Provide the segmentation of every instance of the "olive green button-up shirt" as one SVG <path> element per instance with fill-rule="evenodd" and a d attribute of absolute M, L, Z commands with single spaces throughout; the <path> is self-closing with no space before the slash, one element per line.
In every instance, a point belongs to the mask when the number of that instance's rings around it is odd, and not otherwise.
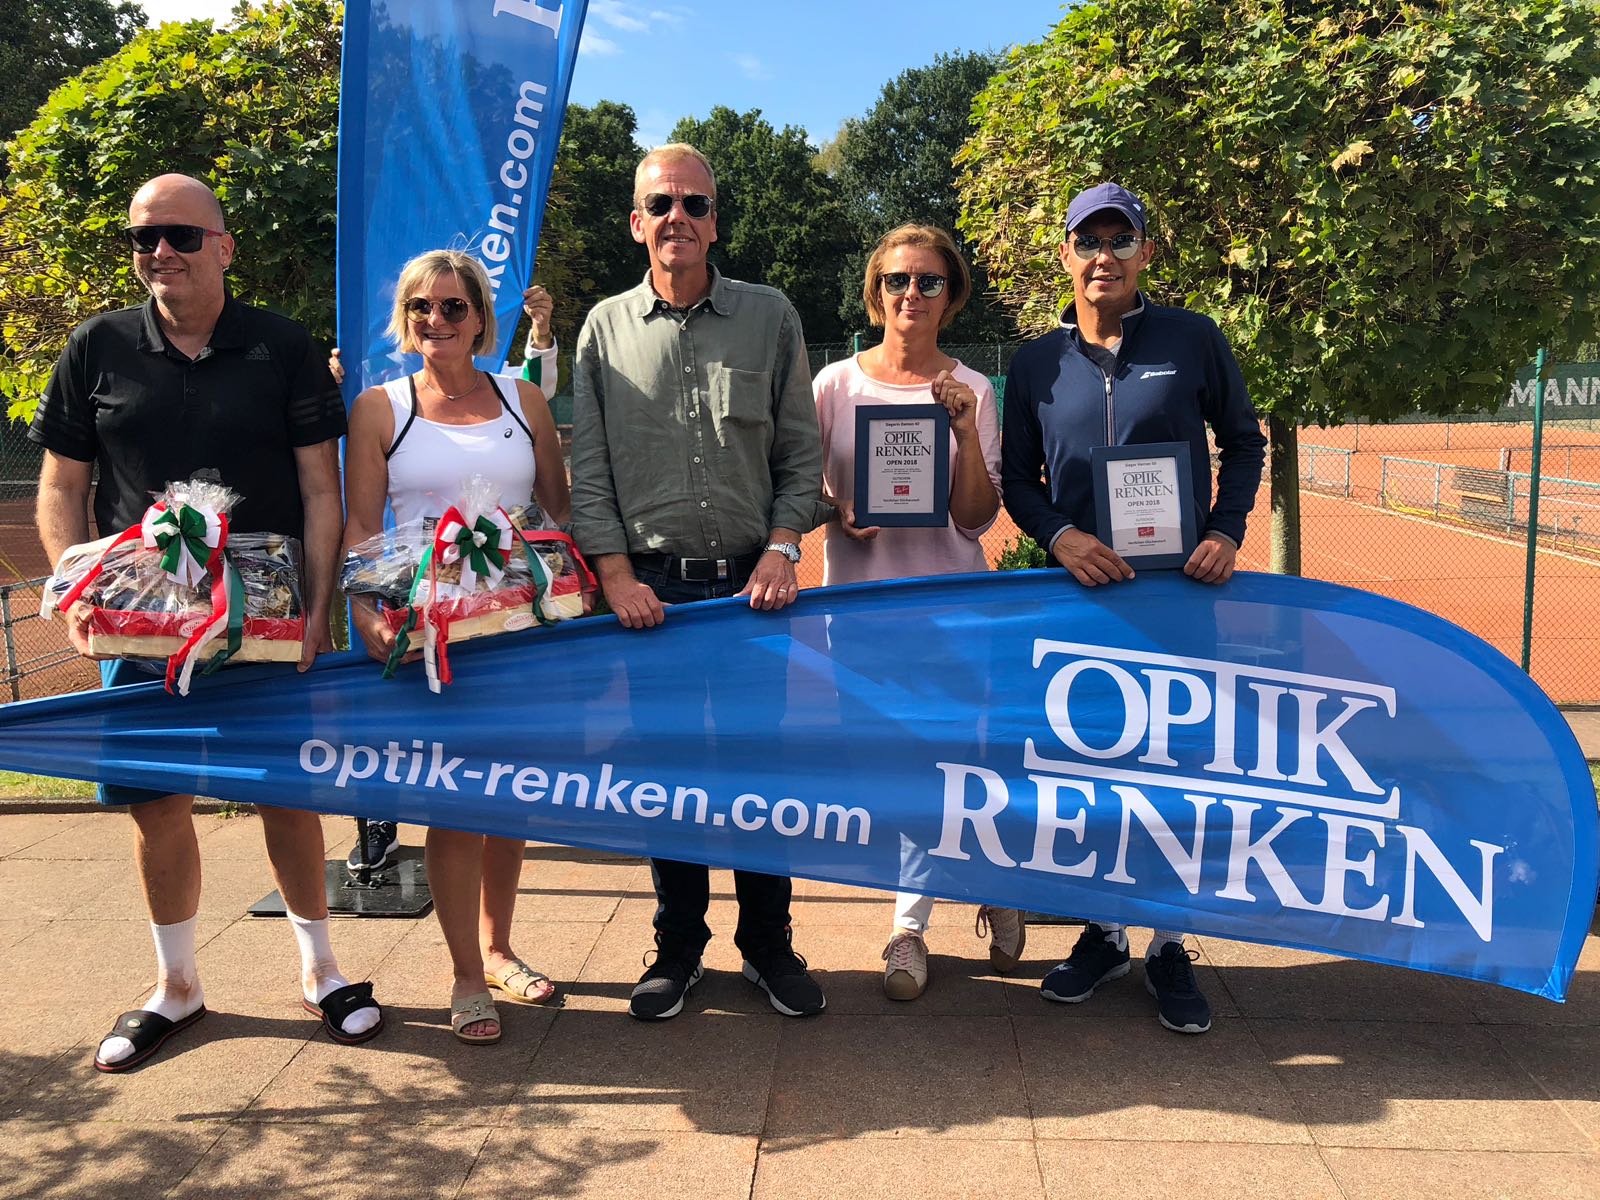
<path fill-rule="evenodd" d="M 759 550 L 774 527 L 809 532 L 820 518 L 821 445 L 807 356 L 798 315 L 785 296 L 771 288 L 725 279 L 713 268 L 709 296 L 688 310 L 674 310 L 656 295 L 647 276 L 638 288 L 603 301 L 591 311 L 580 334 L 575 355 L 572 466 L 574 535 L 587 555 L 649 552 L 722 559 Z"/>

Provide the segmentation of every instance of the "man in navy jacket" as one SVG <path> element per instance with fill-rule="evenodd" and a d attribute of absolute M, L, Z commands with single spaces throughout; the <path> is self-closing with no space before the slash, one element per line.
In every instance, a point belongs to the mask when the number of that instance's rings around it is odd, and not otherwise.
<path fill-rule="evenodd" d="M 1073 282 L 1073 300 L 1058 328 L 1020 349 L 1010 366 L 1005 393 L 1002 448 L 1002 482 L 1005 507 L 1017 525 L 1085 587 L 1132 579 L 1133 568 L 1098 537 L 1090 458 L 1093 447 L 1179 441 L 1189 443 L 1200 542 L 1184 567 L 1187 576 L 1216 585 L 1229 579 L 1261 477 L 1266 442 L 1229 345 L 1215 323 L 1203 315 L 1152 304 L 1140 292 L 1139 278 L 1153 256 L 1143 201 L 1116 183 L 1102 183 L 1079 193 L 1070 204 L 1060 259 Z M 1163 1025 L 1178 1032 L 1203 1033 L 1210 1028 L 1210 1007 L 1196 983 L 1183 933 L 1156 930 L 1146 959 L 1146 976 Z M 1045 999 L 1081 1003 L 1101 984 L 1129 973 L 1128 939 L 1121 925 L 1090 923 L 1066 961 L 1047 974 L 1040 988 Z M 1213 431 L 1220 456 L 1214 497 L 1206 427 Z"/>

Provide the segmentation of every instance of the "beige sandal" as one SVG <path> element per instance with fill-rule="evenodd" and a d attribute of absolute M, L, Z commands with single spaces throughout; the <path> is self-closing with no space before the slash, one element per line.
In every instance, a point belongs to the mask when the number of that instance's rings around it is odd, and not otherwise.
<path fill-rule="evenodd" d="M 498 1013 L 489 992 L 481 992 L 452 1002 L 450 1016 L 452 1032 L 459 1041 L 471 1044 L 491 1044 L 499 1041 L 502 1035 Z M 482 1021 L 494 1021 L 497 1027 L 493 1034 L 468 1034 L 464 1032 L 465 1026 Z"/>
<path fill-rule="evenodd" d="M 519 959 L 514 960 L 510 968 L 499 974 L 485 970 L 485 979 L 488 986 L 502 992 L 504 999 L 514 1003 L 536 1005 L 547 1003 L 556 997 L 557 991 L 549 977 L 534 969 Z M 542 986 L 549 989 L 536 997 L 532 994 L 539 991 Z"/>

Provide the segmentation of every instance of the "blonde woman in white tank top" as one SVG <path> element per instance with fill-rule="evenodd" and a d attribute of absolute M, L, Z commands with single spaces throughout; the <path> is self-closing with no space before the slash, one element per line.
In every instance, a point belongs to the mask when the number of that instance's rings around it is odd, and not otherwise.
<path fill-rule="evenodd" d="M 346 457 L 347 548 L 382 531 L 385 504 L 393 506 L 397 520 L 439 514 L 457 498 L 462 480 L 479 473 L 502 484 L 501 502 L 509 507 L 532 498 L 558 523 L 570 519 L 570 492 L 556 430 L 544 395 L 530 383 L 494 378 L 476 369 L 472 358 L 494 344 L 494 316 L 486 306 L 490 286 L 481 266 L 458 251 L 434 251 L 413 260 L 400 274 L 390 332 L 402 351 L 420 354 L 424 365 L 415 375 L 362 392 L 351 409 Z M 540 1004 L 555 995 L 551 981 L 519 960 L 508 942 L 523 857 L 523 841 L 429 828 L 425 853 L 430 886 L 452 961 L 451 1026 L 458 1039 L 479 1044 L 499 1040 L 502 1026 L 486 986 L 497 987 L 508 1001 Z M 387 661 L 395 635 L 369 603 L 352 606 L 353 626 L 374 659 Z"/>

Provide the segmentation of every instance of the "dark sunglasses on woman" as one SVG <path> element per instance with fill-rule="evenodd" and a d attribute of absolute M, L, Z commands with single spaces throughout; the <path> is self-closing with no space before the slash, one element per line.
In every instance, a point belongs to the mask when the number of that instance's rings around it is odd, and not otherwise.
<path fill-rule="evenodd" d="M 703 194 L 694 193 L 678 197 L 663 193 L 650 193 L 644 197 L 641 206 L 644 211 L 653 218 L 660 218 L 669 215 L 675 201 L 680 202 L 686 215 L 692 219 L 702 219 L 709 215 L 714 203 L 711 197 Z"/>
<path fill-rule="evenodd" d="M 136 251 L 147 254 L 155 253 L 161 240 L 165 239 L 171 250 L 183 254 L 194 253 L 200 249 L 206 236 L 226 236 L 225 231 L 187 224 L 157 224 L 124 228 L 124 235 Z"/>
<path fill-rule="evenodd" d="M 906 293 L 914 279 L 918 293 L 924 298 L 935 298 L 943 292 L 947 282 L 946 276 L 934 273 L 928 273 L 915 275 L 905 272 L 892 272 L 881 275 L 881 281 L 886 291 L 892 296 L 900 296 Z"/>
<path fill-rule="evenodd" d="M 458 325 L 464 321 L 473 309 L 469 301 L 459 298 L 449 298 L 437 301 L 414 296 L 405 303 L 405 311 L 413 321 L 425 321 L 430 318 L 436 306 L 445 320 L 453 325 Z"/>

